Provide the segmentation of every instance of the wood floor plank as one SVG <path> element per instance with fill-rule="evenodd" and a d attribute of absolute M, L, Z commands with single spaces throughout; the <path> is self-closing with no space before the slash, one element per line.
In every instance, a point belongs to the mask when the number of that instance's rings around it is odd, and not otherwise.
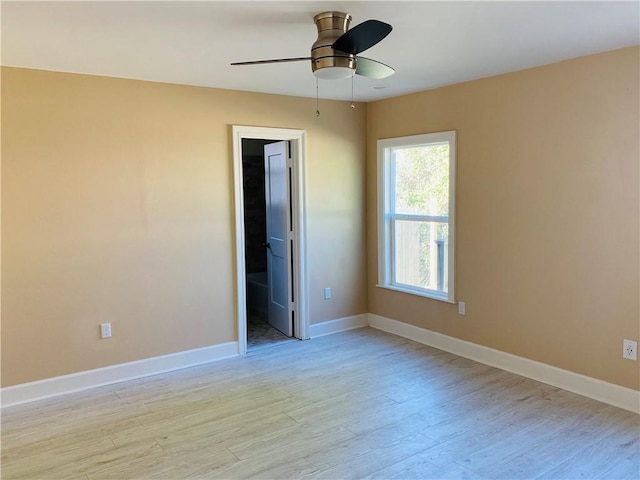
<path fill-rule="evenodd" d="M 505 423 L 499 420 L 495 422 L 480 424 L 477 428 L 468 430 L 462 429 L 458 435 L 440 438 L 441 443 L 422 453 L 424 457 L 433 464 L 444 467 L 452 463 L 457 463 L 478 473 L 484 461 L 488 461 L 490 465 L 495 465 L 495 458 L 503 458 L 509 448 L 521 448 L 522 442 L 518 443 L 519 437 L 527 434 L 530 430 L 543 429 L 544 427 L 539 424 L 539 418 L 534 416 L 519 418 L 511 423 Z M 500 439 L 506 439 L 498 446 L 494 446 Z M 438 438 L 431 432 L 426 430 L 426 434 Z"/>
<path fill-rule="evenodd" d="M 304 458 L 315 465 L 321 473 L 317 477 L 322 478 L 361 478 L 385 467 L 391 462 L 396 462 L 423 451 L 439 442 L 422 434 L 420 426 L 407 421 L 405 421 L 349 438 L 326 449 L 308 455 Z"/>
<path fill-rule="evenodd" d="M 491 428 L 486 434 L 482 432 L 477 437 L 473 434 L 463 435 L 445 444 L 446 448 L 436 451 L 427 452 L 427 458 L 434 463 L 444 465 L 454 461 L 477 473 L 482 474 L 504 464 L 505 459 L 511 456 L 516 456 L 534 445 L 536 441 L 543 441 L 548 433 L 555 431 L 551 420 L 541 418 L 531 413 L 528 417 L 514 419 L 512 423 L 505 425 L 498 422 L 490 427 Z M 495 461 L 500 458 L 500 462 Z"/>
<path fill-rule="evenodd" d="M 528 441 L 522 444 L 524 447 L 510 455 L 505 456 L 499 464 L 494 463 L 486 468 L 473 469 L 478 473 L 489 478 L 504 479 L 533 479 L 544 475 L 565 461 L 579 454 L 595 442 L 593 433 L 578 429 L 550 430 L 545 434 L 535 436 L 535 442 Z"/>
<path fill-rule="evenodd" d="M 337 454 L 335 447 L 322 455 L 327 459 L 335 454 L 330 466 L 323 466 L 313 478 L 330 479 L 359 479 L 385 468 L 391 463 L 400 461 L 422 451 L 432 445 L 435 441 L 418 433 L 402 434 L 402 437 L 393 441 L 375 442 L 365 437 L 361 437 L 345 443 L 341 447 L 345 450 L 343 455 Z M 306 457 L 315 466 L 314 458 Z M 362 452 L 363 445 L 368 445 L 366 451 Z"/>
<path fill-rule="evenodd" d="M 295 463 L 315 452 L 325 450 L 336 444 L 353 437 L 353 433 L 341 427 L 334 427 L 326 429 L 315 426 L 298 425 L 296 428 L 275 432 L 229 447 L 230 451 L 240 458 L 240 462 L 212 472 L 214 478 L 261 478 L 268 471 L 276 470 L 289 463 Z M 312 471 L 317 474 L 317 469 L 313 466 Z"/>
<path fill-rule="evenodd" d="M 227 448 L 240 459 L 246 459 L 254 457 L 271 457 L 288 458 L 295 451 L 304 456 L 318 448 L 323 449 L 333 444 L 355 436 L 351 431 L 339 426 L 326 427 L 319 425 L 298 424 L 294 426 L 267 432 L 261 435 L 256 435 L 250 439 L 234 442 Z"/>
<path fill-rule="evenodd" d="M 242 358 L 235 358 L 14 407 L 2 408 L 2 479 L 118 479 L 247 478 L 508 479 L 639 478 L 640 416 L 559 389 L 367 327 L 303 342 L 292 342 L 257 350 Z"/>
<path fill-rule="evenodd" d="M 236 463 L 224 468 L 218 468 L 204 472 L 198 472 L 192 477 L 179 477 L 182 478 L 205 478 L 228 479 L 298 479 L 313 475 L 318 470 L 312 464 L 303 459 L 290 458 L 283 460 L 276 458 L 262 459 L 264 458 L 251 458 Z"/>
<path fill-rule="evenodd" d="M 603 479 L 612 480 L 612 479 L 619 480 L 637 480 L 640 476 L 640 462 L 636 456 L 631 457 L 620 461 L 615 461 L 610 464 L 611 468 L 604 473 L 596 477 L 599 480 Z"/>
<path fill-rule="evenodd" d="M 240 419 L 235 416 L 213 423 L 209 422 L 167 432 L 156 438 L 159 444 L 165 449 L 182 449 L 186 445 L 192 446 L 197 443 L 211 446 L 219 444 L 225 447 L 254 439 L 269 433 L 297 427 L 298 423 L 284 413 L 275 413 L 271 412 L 257 417 L 254 409 L 249 415 L 241 415 L 245 418 Z"/>
<path fill-rule="evenodd" d="M 83 445 L 96 441 L 100 441 L 123 430 L 129 429 L 133 427 L 141 425 L 135 417 L 111 421 L 107 421 L 103 423 L 90 423 L 86 425 L 80 424 L 75 428 L 71 428 L 63 429 L 61 434 L 55 433 L 50 434 L 47 438 L 26 442 L 22 439 L 19 441 L 8 441 L 3 446 L 1 460 L 4 467 L 12 462 L 30 456 L 35 450 L 40 454 L 46 453 L 55 455 L 59 451 L 76 446 L 81 449 Z"/>
<path fill-rule="evenodd" d="M 25 455 L 6 464 L 2 464 L 2 479 L 39 478 L 63 478 L 67 476 L 77 477 L 85 474 L 84 472 L 74 475 L 66 471 L 67 467 L 81 461 L 86 458 L 109 451 L 115 447 L 107 437 L 96 441 L 80 443 L 64 444 L 54 451 L 41 452 L 36 449 L 32 449 L 30 454 Z"/>
<path fill-rule="evenodd" d="M 113 460 L 102 463 L 95 463 L 88 468 L 88 476 L 90 480 L 114 479 L 112 480 L 151 478 L 168 479 L 193 477 L 198 472 L 212 471 L 225 465 L 232 464 L 238 461 L 237 457 L 224 448 L 196 445 L 191 448 L 188 444 L 181 450 L 164 450 L 156 444 L 157 448 L 140 455 L 133 456 L 129 458 L 120 457 L 119 461 Z M 119 450 L 128 450 L 130 446 Z"/>
<path fill-rule="evenodd" d="M 378 471 L 371 475 L 363 477 L 368 480 L 396 480 L 419 479 L 460 480 L 480 480 L 482 477 L 470 470 L 456 463 L 451 463 L 444 466 L 439 466 L 429 462 L 424 454 L 418 454 L 391 465 Z"/>
<path fill-rule="evenodd" d="M 620 461 L 620 453 L 634 448 L 640 452 L 640 441 L 636 432 L 630 429 L 625 432 L 618 431 L 592 444 L 555 467 L 543 473 L 537 478 L 544 479 L 583 478 L 598 478 L 612 471 L 616 463 Z M 629 469 L 628 474 L 634 474 L 636 479 L 640 478 L 640 462 L 636 462 L 634 470 Z M 612 476 L 609 478 L 618 478 Z"/>

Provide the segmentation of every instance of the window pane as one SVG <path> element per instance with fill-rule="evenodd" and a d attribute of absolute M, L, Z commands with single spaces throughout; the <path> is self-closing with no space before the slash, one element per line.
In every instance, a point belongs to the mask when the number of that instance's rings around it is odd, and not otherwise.
<path fill-rule="evenodd" d="M 395 212 L 402 214 L 414 214 L 436 216 L 448 216 L 449 201 L 449 143 L 427 145 L 393 149 L 393 158 L 395 198 Z"/>
<path fill-rule="evenodd" d="M 448 278 L 448 224 L 437 222 L 423 222 L 396 220 L 393 223 L 394 233 L 394 263 L 395 269 L 393 283 L 407 285 L 439 291 L 447 292 Z"/>

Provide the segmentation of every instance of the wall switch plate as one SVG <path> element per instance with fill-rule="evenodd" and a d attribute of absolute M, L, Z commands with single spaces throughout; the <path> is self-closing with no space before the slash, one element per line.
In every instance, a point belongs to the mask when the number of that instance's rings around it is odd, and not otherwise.
<path fill-rule="evenodd" d="M 112 336 L 111 327 L 111 323 L 104 323 L 100 324 L 100 334 L 102 339 L 109 338 Z"/>
<path fill-rule="evenodd" d="M 324 290 L 324 299 L 329 300 L 327 299 L 331 299 L 331 289 L 330 287 L 326 287 Z"/>
<path fill-rule="evenodd" d="M 466 313 L 466 307 L 465 302 L 458 302 L 458 314 L 463 315 L 467 314 Z"/>
<path fill-rule="evenodd" d="M 623 342 L 623 358 L 633 360 L 637 360 L 637 342 L 632 340 L 624 339 Z"/>

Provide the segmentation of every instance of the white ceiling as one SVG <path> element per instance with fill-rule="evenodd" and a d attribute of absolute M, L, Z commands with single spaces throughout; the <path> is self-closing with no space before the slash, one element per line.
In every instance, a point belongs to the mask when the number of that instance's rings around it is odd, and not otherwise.
<path fill-rule="evenodd" d="M 398 73 L 384 80 L 372 80 L 356 76 L 354 86 L 355 101 L 369 101 L 494 75 L 636 44 L 640 41 L 640 2 L 576 2 L 492 2 L 302 1 L 268 2 L 261 1 L 203 2 L 19 2 L 1 1 L 1 59 L 3 65 L 139 79 L 154 81 L 310 97 L 316 96 L 316 82 L 308 62 L 253 66 L 230 66 L 231 61 L 238 61 L 307 56 L 316 36 L 313 15 L 334 9 L 353 15 L 352 27 L 368 19 L 377 19 L 392 24 L 394 29 L 386 39 L 363 54 L 394 67 Z M 351 80 L 321 81 L 319 86 L 320 98 L 350 100 Z"/>

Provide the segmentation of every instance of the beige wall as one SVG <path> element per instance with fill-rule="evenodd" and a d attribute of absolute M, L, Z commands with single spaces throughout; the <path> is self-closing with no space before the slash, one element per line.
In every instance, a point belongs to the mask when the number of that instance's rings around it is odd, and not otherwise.
<path fill-rule="evenodd" d="M 368 293 L 370 312 L 637 390 L 640 382 L 639 363 L 622 359 L 622 338 L 640 340 L 639 214 L 639 49 L 634 47 L 373 103 L 368 106 Z M 455 305 L 377 288 L 376 171 L 376 139 L 432 132 L 456 130 L 458 134 L 457 181 L 457 300 L 466 302 L 467 316 L 459 316 Z"/>
<path fill-rule="evenodd" d="M 2 386 L 6 386 L 184 350 L 236 340 L 235 302 L 231 128 L 232 124 L 306 129 L 308 144 L 307 181 L 308 250 L 310 285 L 310 323 L 366 312 L 365 201 L 365 104 L 353 111 L 346 102 L 321 101 L 322 116 L 315 118 L 315 100 L 21 69 L 2 68 Z M 98 323 L 112 322 L 113 339 L 99 340 Z M 333 298 L 326 302 L 322 296 L 324 286 L 333 286 Z"/>
<path fill-rule="evenodd" d="M 10 385 L 235 340 L 231 124 L 305 129 L 308 133 L 307 192 L 311 323 L 316 323 L 367 311 L 639 390 L 639 363 L 621 359 L 622 338 L 640 339 L 639 224 L 639 50 L 635 47 L 360 106 L 354 113 L 345 102 L 321 102 L 322 117 L 315 118 L 315 100 L 10 68 L 2 68 L 2 386 Z M 454 129 L 458 132 L 457 235 L 457 299 L 467 302 L 467 316 L 458 316 L 454 305 L 376 288 L 376 139 Z M 98 340 L 98 323 L 113 323 L 114 338 Z M 333 287 L 333 300 L 322 300 L 324 286 Z"/>

